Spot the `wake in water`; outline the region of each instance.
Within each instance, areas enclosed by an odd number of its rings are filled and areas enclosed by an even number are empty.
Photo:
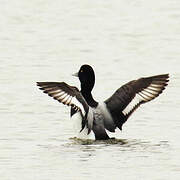
[[[84,139],[80,139],[76,137],[71,138],[69,139],[72,140],[73,144],[89,145],[104,144],[108,145],[109,144],[118,144],[123,145],[128,143],[128,140],[124,139],[121,139],[111,138],[107,140],[98,140]]]
[[[80,139],[76,137],[72,138],[69,139],[72,141],[71,145],[100,145],[104,146],[115,145],[123,148],[120,150],[132,150],[139,150],[155,152],[159,152],[159,153],[164,149],[169,148],[169,142],[167,141],[161,141],[157,143],[149,142],[151,141],[146,141],[135,139],[119,139],[113,138],[106,140],[96,140],[84,139]]]

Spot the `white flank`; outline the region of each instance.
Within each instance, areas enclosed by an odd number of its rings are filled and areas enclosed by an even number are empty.
[[[82,128],[82,119],[80,114],[79,112],[75,114],[74,114],[71,119],[72,119],[73,125],[73,129],[75,134],[77,138],[82,139],[91,139],[95,140],[95,137],[93,131],[91,131],[91,132],[88,136],[88,129],[85,127],[80,133],[80,131]]]

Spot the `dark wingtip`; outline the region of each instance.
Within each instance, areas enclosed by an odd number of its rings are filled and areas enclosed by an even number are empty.
[[[166,82],[168,82],[170,77],[169,73],[165,74],[164,75],[165,79],[166,77]]]
[[[169,81],[171,80],[169,80],[170,76],[168,72],[166,75],[165,73],[166,81],[165,86],[167,86]]]
[[[39,86],[40,86],[40,82],[36,82],[36,85]]]

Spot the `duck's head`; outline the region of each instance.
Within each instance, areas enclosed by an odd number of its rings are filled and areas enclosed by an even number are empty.
[[[81,83],[81,90],[84,90],[91,91],[95,83],[95,74],[93,68],[89,65],[86,64],[81,66],[79,71],[78,72],[78,73],[73,74],[74,76],[79,77],[79,79]]]

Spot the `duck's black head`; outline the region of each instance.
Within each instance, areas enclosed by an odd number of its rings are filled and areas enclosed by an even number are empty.
[[[89,65],[86,64],[81,66],[79,71],[77,71],[79,72],[73,75],[78,76],[81,84],[81,92],[83,96],[86,100],[90,106],[94,107],[97,106],[97,103],[93,98],[91,94],[91,92],[94,86],[95,82],[95,74],[93,68]]]
[[[81,91],[85,91],[87,92],[92,90],[94,86],[95,82],[95,74],[93,69],[90,65],[84,64],[86,65],[82,65],[78,73],[77,72],[77,76],[78,76],[81,83]]]

